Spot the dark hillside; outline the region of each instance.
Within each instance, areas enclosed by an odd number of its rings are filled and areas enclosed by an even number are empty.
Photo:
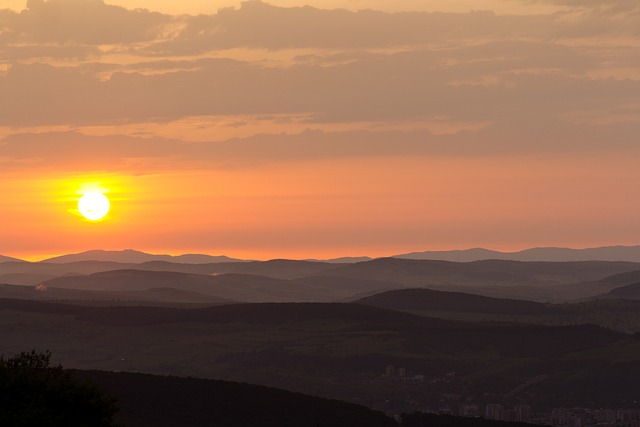
[[[640,269],[611,275],[595,280],[593,279],[577,283],[560,285],[553,288],[557,295],[566,299],[582,299],[602,295],[616,288],[640,282]]]
[[[13,262],[24,262],[21,260],[16,258],[0,255],[0,263]]]
[[[408,285],[425,286],[432,284],[447,284],[459,286],[469,285],[478,286],[499,286],[522,285],[549,286],[595,280],[619,273],[637,270],[638,264],[626,262],[602,262],[598,261],[578,262],[529,262],[494,260],[479,261],[464,263],[441,261],[382,258],[370,261],[352,264],[325,271],[320,275],[327,275],[396,282]]]
[[[165,287],[150,288],[146,290],[130,291],[109,291],[70,289],[61,288],[12,285],[0,284],[0,298],[63,302],[72,304],[103,305],[131,305],[186,306],[195,305],[206,306],[220,304],[236,303],[236,301],[186,290],[181,290]]]
[[[628,285],[613,289],[608,294],[604,295],[609,298],[627,299],[640,300],[640,282]]]
[[[9,300],[0,300],[0,311],[4,309],[71,315],[77,320],[103,326],[134,327],[157,325],[182,324],[187,327],[195,323],[224,328],[228,331],[290,331],[301,338],[330,332],[347,340],[354,334],[382,331],[392,331],[404,340],[406,349],[418,354],[442,353],[449,354],[482,351],[488,347],[496,349],[504,357],[548,356],[611,344],[626,338],[627,335],[591,325],[553,327],[512,323],[462,322],[431,318],[397,311],[357,304],[339,303],[275,303],[223,305],[205,308],[187,309],[156,307],[82,307],[31,301]]]
[[[128,427],[212,427],[318,427],[351,427],[356,426],[379,427],[390,427],[397,426],[396,422],[383,414],[355,404],[309,396],[268,387],[222,381],[128,373],[119,373],[99,371],[74,371],[76,378],[91,380],[117,398],[120,410],[115,419]]]
[[[239,304],[196,309],[175,309],[151,307],[84,307],[34,301],[0,300],[0,340],[3,352],[18,352],[30,346],[51,350],[64,366],[82,369],[98,369],[223,379],[258,384],[373,406],[379,409],[391,410],[387,402],[395,396],[408,396],[400,405],[408,410],[415,409],[413,401],[431,405],[441,401],[446,395],[462,392],[480,396],[486,393],[504,395],[531,378],[544,375],[566,389],[571,389],[581,377],[601,390],[615,388],[619,377],[605,376],[603,368],[617,361],[628,363],[631,368],[639,363],[640,342],[629,335],[590,325],[574,326],[543,326],[501,322],[464,322],[439,319],[359,304],[315,303],[285,303]],[[388,378],[383,375],[388,364],[406,368],[407,375],[421,374],[426,377],[418,384],[405,384],[398,378]],[[546,397],[532,387],[527,398],[536,402]],[[449,382],[441,380],[448,372],[456,372],[455,380]],[[572,405],[584,404],[579,395],[574,396]]]
[[[94,273],[87,276],[69,276],[56,278],[43,283],[48,287],[88,290],[125,291],[140,291],[156,288],[172,288],[185,291],[190,291],[232,300],[251,302],[272,302],[329,301],[337,299],[335,292],[314,285],[270,277],[245,274],[232,274],[212,275],[196,274],[168,271],[156,271],[129,269]],[[343,297],[344,292],[337,295]]]
[[[557,311],[545,304],[521,300],[493,298],[470,294],[455,292],[448,292],[425,289],[403,289],[385,292],[354,301],[355,303],[392,309],[423,311],[448,311],[501,314],[516,314],[520,315],[529,314],[547,314]]]

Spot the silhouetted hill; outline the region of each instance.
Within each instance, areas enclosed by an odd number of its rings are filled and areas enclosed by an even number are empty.
[[[594,324],[614,330],[629,333],[640,332],[640,301],[626,300],[624,296],[606,295],[600,297],[612,299],[597,299],[574,303],[546,304],[519,300],[491,298],[470,294],[436,291],[425,289],[405,289],[384,292],[357,299],[352,302],[445,319],[471,321],[505,321],[544,325],[567,325]],[[629,299],[635,295],[630,291]]]
[[[471,248],[473,249],[442,251],[429,251],[405,253],[392,256],[392,258],[396,258],[420,260],[433,260],[457,262],[469,262],[481,260],[496,259],[509,259],[513,260],[513,258],[505,258],[512,254],[480,248]]]
[[[373,259],[373,258],[366,256],[362,256],[358,257],[344,257],[321,260],[315,259],[309,259],[305,261],[319,262],[334,263],[336,264],[351,263],[369,261]]]
[[[59,277],[69,275],[91,274],[97,272],[137,268],[139,264],[127,264],[103,261],[80,261],[71,263],[57,264],[37,262],[9,262],[0,264],[0,273],[4,278],[9,278],[13,275],[17,275],[19,281],[26,281],[28,275]],[[10,283],[13,284],[38,284],[42,281],[38,281],[34,283]],[[170,264],[168,265],[182,266],[182,264]]]
[[[351,264],[324,271],[317,275],[337,276],[386,281],[415,286],[428,287],[433,285],[470,286],[480,287],[485,286],[548,286],[586,281],[605,277],[614,274],[636,270],[639,265],[635,263],[594,261],[590,262],[527,262],[492,260],[463,263],[440,261],[382,258],[366,262]]]
[[[11,262],[23,262],[25,261],[16,258],[0,255],[0,263]]]
[[[315,288],[311,295],[321,292],[310,301],[343,299],[359,294],[369,294],[373,291],[418,287],[426,287],[431,289],[481,294],[486,296],[544,301],[573,300],[603,293],[615,287],[605,288],[584,284],[595,282],[616,274],[640,270],[640,264],[621,262],[526,262],[493,260],[464,263],[438,261],[385,258],[351,264],[336,264],[321,262],[282,260],[243,262],[227,262],[196,264],[185,264],[162,261],[151,261],[138,264],[127,264],[108,261],[81,261],[61,264],[49,263],[9,262],[0,264],[0,275],[7,284],[36,285],[49,278],[73,275],[84,275],[117,270],[128,270],[162,271],[213,276],[232,274],[269,277],[282,280],[291,280],[303,285],[298,288],[304,293]],[[363,285],[368,281],[374,287],[366,290]],[[265,301],[262,296],[244,300]],[[176,287],[168,282],[157,286]],[[306,295],[304,299],[296,298],[290,301],[309,300]],[[57,287],[69,287],[56,284]]]
[[[395,330],[419,340],[413,344],[426,348],[439,348],[441,352],[451,347],[472,349],[490,343],[508,353],[521,354],[556,354],[615,342],[624,338],[624,334],[589,325],[552,327],[506,323],[475,323],[452,321],[415,315],[403,312],[358,304],[346,303],[281,303],[235,304],[193,309],[177,309],[158,307],[82,307],[33,301],[0,299],[0,310],[9,308],[35,312],[45,312],[66,313],[76,316],[78,320],[89,321],[107,325],[120,325],[127,326],[200,322],[210,323],[277,327],[286,325],[296,330],[311,332],[317,324],[332,323],[336,331],[366,331],[382,329]],[[431,335],[429,340],[423,341],[424,333]]]
[[[54,352],[64,366],[82,369],[100,369],[214,378],[255,383],[316,395],[369,404],[381,409],[389,409],[387,402],[406,396],[407,401],[440,402],[446,393],[503,396],[532,377],[543,376],[565,390],[575,386],[574,378],[580,378],[597,390],[610,390],[594,401],[612,402],[624,395],[638,395],[640,383],[627,390],[618,390],[615,381],[602,374],[611,366],[632,368],[640,363],[637,338],[590,325],[550,327],[509,323],[463,322],[438,319],[358,304],[278,303],[225,305],[199,309],[175,309],[151,307],[89,307],[19,300],[0,300],[0,337],[3,352],[15,352],[34,344]],[[395,378],[384,377],[385,366],[392,364],[426,376],[425,384],[410,386]],[[526,398],[534,402],[548,398],[532,386],[526,389]],[[442,377],[453,370],[457,374],[455,382],[442,381]],[[585,404],[574,394],[572,405]]]
[[[87,304],[102,305],[127,305],[131,304],[142,305],[164,305],[173,306],[177,304],[192,304],[207,305],[236,303],[237,301],[190,291],[164,287],[152,288],[144,290],[124,291],[107,291],[70,289],[41,286],[28,286],[0,284],[0,298],[12,298],[43,301],[64,301],[76,303],[82,302]]]
[[[403,289],[385,292],[354,301],[355,303],[397,310],[428,311],[446,311],[480,313],[530,315],[534,314],[539,315],[549,314],[558,311],[545,304],[527,301],[508,299],[499,299],[463,293],[438,291],[423,289]]]
[[[223,256],[215,256],[199,254],[188,254],[176,256],[161,254],[150,254],[133,250],[112,251],[98,250],[92,250],[80,253],[64,255],[43,260],[42,263],[66,263],[82,261],[102,261],[137,264],[152,261],[164,261],[178,263],[199,264],[204,263],[227,262],[236,262],[243,261]]]
[[[611,298],[628,299],[640,300],[640,282],[613,289],[604,296]]]
[[[332,276],[311,276],[297,279],[297,281],[328,289],[345,292],[355,296],[365,293],[368,294],[377,292],[405,287],[404,285],[394,282],[366,279]]]
[[[10,273],[6,274],[0,274],[0,283],[3,283],[15,285],[22,285],[27,286],[39,284],[47,280],[53,279],[57,275],[40,274],[18,273]]]
[[[554,288],[557,294],[566,298],[572,296],[576,299],[597,296],[604,294],[616,288],[640,282],[640,270],[634,270],[608,276],[598,280],[587,281],[579,283],[561,285]]]
[[[305,395],[268,387],[223,381],[132,373],[95,371],[74,371],[74,377],[92,381],[117,398],[120,409],[116,417],[117,421],[128,427],[173,427],[178,426],[201,427],[247,427],[251,426],[270,427],[351,427],[356,426],[379,427],[390,427],[397,426],[394,420],[383,414],[355,404]]]
[[[553,247],[533,248],[516,252],[502,252],[479,248],[463,250],[414,252],[405,254],[395,255],[394,258],[438,260],[461,262],[468,262],[482,260],[492,260],[537,261],[560,262],[583,261],[617,261],[640,262],[640,246],[611,246],[603,247],[582,249],[560,248]]]
[[[233,300],[252,302],[320,301],[329,301],[335,299],[335,293],[317,286],[277,278],[244,274],[225,274],[217,276],[197,274],[191,274],[168,271],[124,270],[117,270],[97,273],[86,276],[69,276],[52,279],[43,283],[48,287],[74,289],[120,291],[144,290],[160,287],[191,291]]]
[[[280,259],[261,262],[256,261],[239,264],[230,267],[232,273],[251,274],[286,279],[290,279],[315,275],[315,274],[335,268],[335,264],[323,262],[301,261]]]

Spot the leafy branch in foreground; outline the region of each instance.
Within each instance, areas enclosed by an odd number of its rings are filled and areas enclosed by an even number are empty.
[[[117,410],[116,400],[107,395],[105,391],[92,383],[79,381],[59,365],[51,366],[51,353],[30,351],[8,358],[0,355],[0,425],[19,427],[35,426],[44,427],[115,427],[113,418]]]

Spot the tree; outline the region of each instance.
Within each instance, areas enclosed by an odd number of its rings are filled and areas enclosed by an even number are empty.
[[[116,427],[113,417],[117,411],[116,401],[95,384],[76,380],[70,372],[64,370],[60,365],[50,366],[51,352],[39,353],[33,351],[21,353],[11,358],[0,357],[0,426],[25,427]]]

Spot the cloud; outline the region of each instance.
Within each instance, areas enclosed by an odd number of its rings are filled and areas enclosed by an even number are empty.
[[[576,42],[565,38],[610,34],[632,34],[636,15],[608,17],[625,23],[611,30],[595,23],[600,2],[590,1],[588,12],[564,12],[551,15],[519,16],[497,15],[491,12],[447,13],[354,11],[275,7],[258,1],[245,2],[238,9],[224,9],[215,14],[181,18],[110,6],[99,0],[32,1],[22,14],[0,10],[0,40],[23,40],[0,45],[0,53],[5,65],[0,64],[0,127],[67,126],[80,129],[84,126],[157,123],[167,123],[192,117],[271,115],[305,117],[312,128],[345,123],[415,123],[443,118],[450,121],[491,123],[489,130],[465,133],[468,143],[468,152],[484,152],[493,146],[497,152],[510,152],[506,145],[530,144],[553,151],[547,140],[566,148],[563,138],[591,141],[596,134],[607,140],[608,136],[594,131],[596,123],[622,122],[615,128],[637,133],[636,113],[640,91],[638,48],[609,38]],[[329,138],[344,140],[344,153],[370,150],[381,154],[395,150],[411,153],[412,149],[384,145],[407,135],[369,133],[351,135],[347,142],[340,134],[325,132],[323,138],[305,133],[308,151],[324,157],[320,144],[328,144],[328,154],[341,152]],[[260,135],[250,149],[269,159],[269,149],[289,155],[298,151],[286,148],[278,138]],[[161,151],[169,156],[196,149],[160,141]],[[297,49],[290,59],[273,64],[264,58],[291,48]],[[226,58],[229,48],[249,47],[242,60]],[[415,148],[440,139],[426,133],[416,136]],[[185,28],[174,37],[167,37],[167,25],[182,23]],[[235,146],[217,145],[223,153],[234,153],[244,142],[238,139]],[[117,43],[114,56],[100,50],[100,43]],[[385,141],[379,145],[352,145],[360,138]],[[21,59],[45,57],[57,58],[49,64]],[[544,142],[516,135],[516,127]],[[586,134],[573,126],[577,120],[588,130]],[[215,158],[204,152],[186,157]],[[438,152],[438,142],[423,153]],[[213,57],[191,57],[208,51]],[[147,144],[135,139],[134,148]],[[135,152],[120,157],[139,158]],[[628,3],[613,2],[623,8]],[[291,133],[284,122],[283,131]]]
[[[427,43],[446,42],[472,37],[489,38],[503,36],[517,37],[536,30],[540,17],[518,17],[502,18],[489,11],[473,12],[464,14],[415,12],[389,13],[367,10],[354,12],[342,9],[324,10],[307,6],[290,8],[276,7],[256,0],[243,2],[241,7],[221,9],[217,14],[192,17],[187,20],[185,28],[172,40],[153,46],[157,54],[184,55],[237,47],[276,49],[305,48],[340,49],[359,49],[417,45],[421,46]]]
[[[533,0],[533,2],[540,3],[547,3],[564,6],[567,6],[584,9],[589,8],[595,8],[618,12],[623,11],[638,10],[640,7],[635,1],[631,0]]]
[[[31,45],[16,45],[5,45],[0,47],[0,60],[11,61],[21,61],[35,58],[44,59],[67,60],[74,61],[94,59],[99,57],[103,54],[100,49],[94,46],[76,45],[61,45],[57,46]]]
[[[447,135],[435,135],[424,129],[408,131],[366,131],[326,132],[319,130],[309,130],[296,134],[260,134],[245,138],[232,138],[222,141],[196,143],[157,137],[136,137],[124,135],[92,136],[76,132],[60,132],[15,134],[0,140],[0,164],[5,173],[27,167],[32,171],[41,170],[87,172],[101,170],[139,174],[167,171],[252,168],[261,165],[288,162],[311,162],[340,159],[411,157],[437,157],[460,158],[530,156],[547,155],[568,157],[589,152],[601,153],[624,152],[633,156],[638,155],[636,136],[640,128],[637,123],[617,123],[593,127],[559,121],[549,121],[537,123],[511,122],[492,125],[477,131],[465,131]]]
[[[250,62],[225,59],[208,59],[174,65],[180,70],[149,74],[142,72],[115,72],[107,80],[100,79],[95,67],[58,67],[40,64],[16,64],[0,80],[0,90],[8,102],[0,103],[0,126],[29,126],[63,124],[82,125],[130,122],[169,121],[191,116],[278,114],[306,114],[312,116],[314,123],[360,121],[416,120],[442,116],[465,121],[541,120],[584,111],[610,109],[637,102],[640,80],[590,77],[589,72],[606,68],[606,56],[593,55],[580,48],[513,41],[438,51],[427,50],[359,56],[347,63],[328,66],[321,64],[295,64],[289,67],[264,67]],[[161,63],[157,70],[170,69],[171,63]],[[153,64],[144,64],[152,70]]]
[[[172,21],[169,16],[142,10],[130,10],[106,4],[101,0],[28,0],[26,9],[19,13],[1,11],[0,20],[2,31],[0,35],[5,41],[45,43],[72,43],[92,45],[142,42],[156,39],[160,35],[164,25]]]

